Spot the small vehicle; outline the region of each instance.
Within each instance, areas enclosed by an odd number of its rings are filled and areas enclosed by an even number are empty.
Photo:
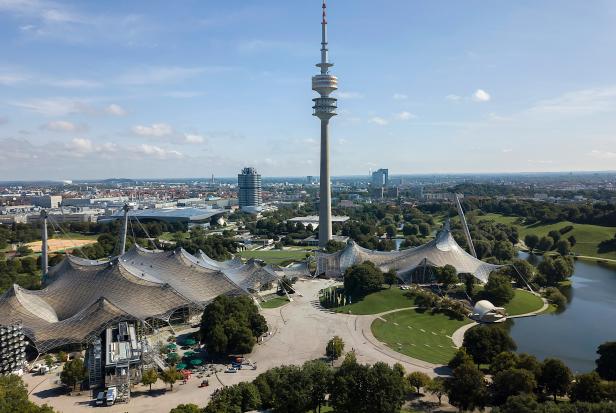
[[[200,383],[199,387],[201,388],[209,386],[209,380],[204,380]]]
[[[224,371],[226,372],[224,373],[237,373],[238,371],[238,369],[234,367],[230,367]]]
[[[103,406],[105,402],[106,398],[106,394],[104,391],[100,391],[97,396],[95,403],[96,406]]]
[[[117,388],[114,386],[108,388],[106,396],[106,405],[109,406],[113,406],[117,398]]]
[[[40,366],[38,369],[38,373],[39,375],[43,375],[47,374],[50,370],[51,369],[47,366]]]

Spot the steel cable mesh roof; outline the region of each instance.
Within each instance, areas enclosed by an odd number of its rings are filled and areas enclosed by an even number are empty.
[[[342,250],[332,254],[317,253],[317,274],[323,274],[336,277],[342,276],[349,266],[366,261],[371,261],[384,271],[395,270],[399,277],[406,282],[410,272],[414,269],[424,265],[439,267],[449,264],[456,268],[458,273],[470,273],[482,282],[487,282],[490,273],[501,266],[484,262],[472,256],[459,246],[453,237],[447,225],[437,235],[435,239],[421,246],[407,250],[387,252],[374,251],[361,247],[352,241]]]
[[[141,320],[156,319],[167,321],[176,310],[187,307],[201,309],[217,296],[225,294],[233,295],[244,294],[250,289],[258,291],[262,285],[271,283],[283,275],[261,267],[254,262],[243,264],[237,260],[218,262],[201,253],[196,258],[180,248],[173,251],[151,251],[135,246],[126,253],[107,262],[87,260],[69,256],[49,271],[46,289],[29,291],[15,285],[0,296],[0,324],[21,320],[26,335],[41,353],[63,345],[88,342],[99,334],[107,325],[120,319],[130,319]]]

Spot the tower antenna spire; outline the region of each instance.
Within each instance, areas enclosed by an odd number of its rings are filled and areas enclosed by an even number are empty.
[[[328,241],[332,239],[331,198],[330,176],[329,165],[329,132],[328,125],[331,118],[336,115],[337,103],[337,99],[329,95],[336,90],[338,82],[337,77],[329,73],[329,69],[334,65],[328,61],[328,56],[326,0],[323,0],[322,7],[322,23],[321,60],[316,66],[320,68],[320,73],[312,77],[312,89],[319,94],[319,97],[313,99],[314,104],[313,108],[314,110],[313,115],[319,118],[321,123],[320,180],[319,211],[319,247],[325,247]]]

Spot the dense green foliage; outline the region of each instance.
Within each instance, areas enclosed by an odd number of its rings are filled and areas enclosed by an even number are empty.
[[[501,353],[507,351],[515,350],[517,347],[515,343],[508,334],[505,328],[499,325],[488,325],[484,324],[472,328],[465,333],[463,345],[466,351],[473,359],[477,364],[491,363],[496,356]]]
[[[205,309],[202,315],[200,333],[202,342],[206,344],[208,351],[221,354],[241,354],[250,353],[258,337],[267,331],[268,327],[264,317],[259,313],[258,308],[248,296],[226,296],[222,295],[213,300]]]
[[[488,404],[488,395],[487,384],[483,374],[473,363],[463,363],[454,369],[451,376],[446,382],[447,395],[451,404],[457,407],[461,410],[473,410],[477,408],[481,409]]]
[[[0,413],[54,413],[53,409],[47,405],[39,406],[28,400],[28,394],[27,389],[20,377],[16,375],[0,375]]]
[[[599,358],[596,361],[597,366],[596,370],[601,377],[605,380],[616,381],[616,341],[602,343],[598,348],[597,353],[599,354]]]
[[[501,306],[512,300],[515,294],[511,284],[511,279],[507,276],[494,273],[489,276],[488,282],[486,283],[481,295],[483,298],[488,300],[497,306]]]
[[[60,379],[63,384],[67,386],[73,387],[73,389],[76,389],[77,384],[81,383],[85,379],[87,375],[87,370],[85,366],[84,361],[80,358],[76,358],[65,363],[62,371],[60,375]]]
[[[330,339],[326,346],[326,350],[325,352],[327,357],[332,361],[338,359],[342,355],[344,348],[344,342],[339,336],[335,336],[331,339]]]
[[[258,389],[253,383],[241,382],[239,384],[218,389],[212,394],[209,404],[203,409],[203,413],[217,413],[244,412],[254,410],[260,407],[261,403],[261,399]]]
[[[365,262],[351,266],[345,271],[344,278],[344,287],[345,293],[350,295],[354,298],[358,297],[362,297],[369,293],[377,291],[380,289],[384,282],[384,277],[382,271],[373,263],[369,261],[365,261]]]

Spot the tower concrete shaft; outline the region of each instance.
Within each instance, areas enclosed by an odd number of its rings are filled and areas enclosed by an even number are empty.
[[[329,159],[329,120],[336,115],[337,103],[337,99],[329,96],[333,91],[337,90],[337,86],[338,82],[337,77],[329,73],[329,68],[333,66],[329,61],[328,52],[326,6],[325,0],[323,0],[322,27],[321,60],[316,66],[320,68],[320,73],[312,77],[312,88],[315,92],[319,93],[320,97],[314,98],[313,115],[319,118],[321,122],[321,143],[320,166],[320,190],[319,213],[319,246],[325,247],[328,241],[332,239],[331,198]]]
[[[41,210],[40,216],[41,226],[41,236],[42,240],[41,251],[41,268],[43,280],[47,277],[49,265],[48,262],[48,235],[47,226],[48,214],[46,210]]]

